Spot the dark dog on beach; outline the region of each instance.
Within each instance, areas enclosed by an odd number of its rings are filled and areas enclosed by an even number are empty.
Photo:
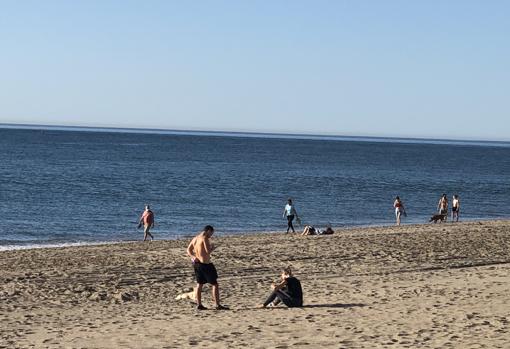
[[[444,214],[433,214],[429,221],[430,222],[434,221],[434,223],[437,223],[437,221],[444,222],[446,219],[446,215]]]

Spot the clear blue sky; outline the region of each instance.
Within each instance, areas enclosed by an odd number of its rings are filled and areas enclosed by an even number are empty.
[[[69,125],[299,133],[510,140],[510,2],[506,1],[146,1],[20,1],[0,1],[0,122]]]

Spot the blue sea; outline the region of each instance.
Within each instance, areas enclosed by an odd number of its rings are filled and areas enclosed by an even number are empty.
[[[194,234],[207,224],[212,224],[219,234],[240,234],[262,231],[285,231],[286,222],[281,216],[287,198],[292,198],[304,224],[341,227],[348,226],[388,225],[394,223],[393,199],[398,194],[404,201],[408,214],[403,223],[423,223],[434,213],[441,193],[458,194],[462,200],[461,220],[510,218],[510,142],[483,142],[286,135],[228,134],[222,133],[80,129],[68,130],[41,128],[37,129],[0,128],[0,250],[13,248],[138,240],[142,238],[143,232],[137,229],[137,222],[146,202],[151,205],[156,217],[155,238],[170,239]]]

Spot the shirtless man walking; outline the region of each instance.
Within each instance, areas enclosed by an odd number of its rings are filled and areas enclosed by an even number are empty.
[[[207,308],[202,305],[201,297],[203,285],[207,283],[212,284],[213,298],[216,310],[223,310],[228,309],[220,304],[219,288],[217,280],[218,277],[216,269],[211,260],[211,254],[214,249],[214,247],[210,240],[214,232],[214,228],[208,224],[201,233],[192,239],[187,249],[187,255],[191,258],[194,268],[195,275],[197,282],[196,294],[197,310],[206,310]]]
[[[149,235],[151,240],[155,239],[154,238],[150,231],[151,228],[154,228],[154,214],[151,210],[149,204],[145,205],[145,209],[141,216],[139,221],[138,228],[142,227],[143,224],[144,230],[144,240],[145,242],[148,238]]]

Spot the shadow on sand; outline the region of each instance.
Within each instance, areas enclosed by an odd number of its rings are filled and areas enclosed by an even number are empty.
[[[335,303],[331,304],[306,304],[301,307],[304,308],[347,308],[358,307],[362,307],[366,306],[366,304],[358,303]]]
[[[367,306],[366,304],[358,303],[332,303],[328,304],[306,304],[301,307],[294,307],[290,308],[282,304],[278,306],[274,307],[270,307],[262,308],[260,306],[253,308],[248,308],[250,309],[259,310],[264,309],[279,310],[302,309],[325,308],[344,308],[363,307]]]

